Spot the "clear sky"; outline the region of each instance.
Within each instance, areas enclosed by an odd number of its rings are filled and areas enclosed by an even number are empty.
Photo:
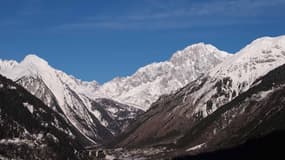
[[[47,60],[52,66],[84,80],[97,80],[100,84],[117,76],[131,75],[140,67],[155,61],[163,61],[169,59],[172,53],[196,42],[203,42],[210,43],[223,50],[230,52],[236,52],[251,41],[262,36],[276,36],[285,34],[285,0],[0,0],[0,59],[14,59],[20,61],[26,54],[33,53]]]

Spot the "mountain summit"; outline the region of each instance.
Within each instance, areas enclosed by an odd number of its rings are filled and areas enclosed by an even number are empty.
[[[45,60],[41,58],[34,54],[30,54],[26,56],[21,63],[29,64],[42,65],[40,64],[44,65],[48,65],[48,62]]]
[[[150,64],[137,70],[137,72],[132,75],[127,77],[117,78],[113,79],[113,80],[102,85],[95,94],[96,97],[106,97],[117,100],[122,103],[132,105],[141,109],[146,110],[150,107],[151,104],[159,98],[159,96],[173,92],[202,75],[207,73],[209,70],[229,57],[231,57],[231,54],[219,50],[215,47],[209,44],[199,43],[187,47],[183,50],[175,52],[169,61]]]

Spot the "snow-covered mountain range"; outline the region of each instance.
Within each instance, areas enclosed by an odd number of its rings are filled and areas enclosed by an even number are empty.
[[[120,132],[137,114],[141,112],[140,109],[147,110],[152,102],[158,99],[159,96],[173,92],[205,73],[211,68],[231,55],[219,50],[210,44],[199,43],[188,47],[181,51],[175,52],[169,61],[151,64],[141,68],[133,75],[125,78],[117,78],[100,86],[96,81],[86,82],[80,80],[50,66],[47,61],[35,55],[28,55],[19,63],[12,60],[0,60],[0,74],[4,75],[20,84],[54,110],[60,113],[89,140],[95,143],[101,143],[106,139]],[[106,103],[106,99],[113,99]]]
[[[125,104],[131,105],[144,110],[147,110],[153,102],[155,102],[160,96],[165,94],[169,94],[184,86],[190,82],[194,80],[203,74],[206,74],[209,69],[220,63],[224,60],[231,56],[231,54],[219,50],[215,47],[209,44],[199,43],[186,47],[183,51],[178,51],[171,57],[169,61],[154,63],[138,69],[136,73],[128,77],[116,78],[102,85],[98,89],[95,93],[95,97],[105,97],[113,99]]]
[[[57,70],[52,67],[44,60],[35,55],[28,55],[19,63],[15,61],[0,61],[0,74],[1,74],[11,79],[21,85],[34,95],[43,101],[47,105],[60,114],[65,117],[67,122],[71,123],[88,141],[95,143],[100,143],[116,134],[120,132],[123,127],[128,123],[128,121],[134,118],[136,114],[141,113],[138,109],[115,102],[105,105],[92,99],[91,96],[98,86],[98,85],[95,81],[91,82],[83,82],[61,71]],[[120,113],[121,117],[116,115]],[[100,104],[100,108],[96,107]]]
[[[206,152],[238,145],[254,137],[266,134],[279,129],[285,129],[284,122],[285,110],[284,106],[285,78],[285,36],[279,37],[264,37],[256,40],[235,54],[230,54],[219,50],[212,45],[201,43],[195,44],[173,54],[169,61],[151,64],[141,68],[131,76],[114,79],[100,86],[96,81],[88,82],[82,81],[50,66],[47,61],[35,55],[28,55],[20,62],[9,60],[0,60],[0,88],[1,92],[0,117],[0,128],[8,127],[4,134],[0,134],[0,148],[5,150],[11,145],[16,149],[26,150],[34,154],[22,154],[26,156],[39,156],[43,148],[48,156],[61,156],[61,152],[55,151],[56,155],[44,148],[47,141],[56,144],[49,147],[60,147],[61,142],[72,154],[62,155],[63,157],[73,156],[78,158],[77,149],[82,149],[88,145],[105,143],[106,146],[119,147],[138,147],[165,146],[162,152],[169,151],[175,155],[179,152],[192,154]],[[13,152],[7,152],[6,156],[18,156]],[[30,150],[39,149],[34,153]]]
[[[98,144],[102,143],[124,130],[135,117],[142,112],[139,108],[147,110],[151,103],[155,101],[160,95],[170,93],[183,86],[206,72],[210,68],[218,64],[230,55],[210,45],[200,43],[188,47],[182,51],[179,51],[173,55],[169,61],[151,64],[141,68],[132,76],[124,78],[117,78],[100,86],[96,81],[86,82],[80,80],[50,66],[47,61],[35,55],[28,55],[20,62],[12,60],[0,60],[0,74],[3,75],[24,87],[33,95],[41,100],[54,111],[62,117],[75,133],[83,145]]]
[[[208,74],[200,77],[173,94],[162,96],[159,100],[152,104],[151,108],[137,119],[126,131],[126,136],[122,135],[121,146],[132,145],[140,145],[153,144],[158,145],[172,143],[176,143],[178,139],[184,136],[185,132],[190,131],[195,127],[199,128],[199,122],[204,119],[213,114],[216,110],[237,98],[244,93],[256,86],[261,89],[263,86],[258,84],[268,84],[259,79],[271,71],[285,64],[285,35],[278,37],[264,37],[254,41],[225,61],[210,70]],[[252,92],[248,93],[250,100],[238,100],[236,105],[241,107],[239,116],[251,119],[259,119],[252,114],[252,117],[244,116],[245,112],[242,107],[246,108],[246,106],[251,107],[248,103],[255,101],[259,102],[275,90],[267,86],[266,90],[262,89],[254,94]],[[222,128],[227,126],[231,121],[227,119],[235,118],[240,120],[233,108],[233,110],[227,113],[226,122],[221,124],[215,124]],[[275,85],[277,91],[281,86],[277,85],[276,75],[285,73],[279,72],[285,67],[283,67],[274,74],[267,77],[270,81],[270,85]],[[248,125],[241,122],[236,127],[243,130],[242,125]],[[211,128],[211,133],[216,133],[217,129]],[[200,127],[204,127],[202,123]],[[254,126],[259,124],[253,124]]]
[[[59,113],[70,123],[89,141],[95,143],[101,143],[105,140],[121,132],[136,115],[141,113],[141,109],[146,111],[150,106],[154,102],[162,95],[173,94],[179,89],[186,85],[182,90],[184,95],[182,104],[174,108],[184,114],[186,118],[197,117],[205,117],[213,112],[222,105],[230,101],[241,93],[249,89],[254,81],[274,68],[279,66],[284,63],[284,37],[272,38],[267,37],[256,40],[236,54],[234,55],[219,50],[213,46],[208,44],[200,43],[189,46],[184,49],[173,54],[169,61],[151,64],[141,68],[135,73],[128,77],[116,78],[100,86],[96,81],[88,82],[82,81],[50,66],[48,62],[35,55],[28,55],[21,62],[0,60],[0,73],[21,85],[55,111]],[[195,108],[188,108],[183,106],[192,104]],[[175,121],[175,119],[169,121]]]

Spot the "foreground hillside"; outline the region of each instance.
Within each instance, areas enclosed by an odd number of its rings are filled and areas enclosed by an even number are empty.
[[[79,133],[68,124],[66,122],[62,116],[52,110],[43,103],[20,86],[10,80],[0,76],[0,150],[0,159],[41,159],[45,156],[45,159],[79,159],[78,155],[75,154],[79,152],[78,151],[83,149],[79,142],[82,140]]]
[[[173,160],[228,160],[228,159],[232,160],[253,159],[281,159],[284,155],[283,146],[285,142],[285,132],[284,130],[282,131],[276,131],[265,136],[260,138],[252,139],[241,145],[236,147],[217,151],[213,152],[205,153],[199,155],[193,156],[186,156],[186,155],[173,158]]]

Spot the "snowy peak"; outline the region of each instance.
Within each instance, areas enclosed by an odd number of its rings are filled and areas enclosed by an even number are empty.
[[[255,40],[240,51],[235,55],[238,55],[240,57],[245,57],[242,59],[256,57],[261,56],[265,54],[269,55],[272,54],[276,54],[269,50],[277,50],[284,51],[285,47],[285,36],[281,36],[277,37],[265,37]]]
[[[26,77],[32,76],[33,77],[41,77],[45,75],[47,75],[51,76],[53,73],[53,71],[54,69],[48,65],[48,62],[39,57],[35,55],[31,54],[32,55],[28,55],[19,63],[15,61],[7,61],[11,63],[10,67],[6,67],[6,71],[1,68],[0,72],[4,75],[11,79],[12,79],[15,81],[21,78]],[[0,66],[2,67],[6,65],[5,64],[1,64]]]
[[[195,115],[202,112],[204,117],[210,114],[222,105],[230,101],[237,96],[246,91],[261,77],[265,75],[272,70],[284,64],[285,62],[285,36],[281,36],[274,38],[266,37],[258,39],[254,41],[238,52],[228,59],[221,63],[211,70],[209,71],[209,75],[206,75],[204,78],[208,79],[202,87],[192,95],[187,97],[192,99],[195,103]],[[197,82],[202,81],[202,79],[198,79]]]
[[[197,57],[202,58],[205,56],[213,56],[220,59],[225,58],[229,56],[230,56],[230,54],[226,52],[218,50],[217,48],[210,44],[206,44],[202,42],[196,44],[194,44],[187,47],[183,50],[182,51],[178,51],[175,53],[173,55],[170,60],[170,61],[174,63],[180,60],[177,60],[183,58],[185,59],[185,57],[191,57],[194,59]]]
[[[210,75],[218,77],[229,76],[240,81],[247,81],[247,83],[251,83],[258,77],[264,75],[271,70],[285,63],[285,36],[281,36],[276,38],[266,37],[260,38],[254,41],[241,50],[229,59],[223,63],[219,65],[210,72]]]
[[[0,73],[16,81],[24,77],[29,77],[40,78],[44,80],[44,82],[49,84],[51,84],[47,87],[52,88],[58,84],[60,85],[64,83],[68,84],[72,89],[79,90],[80,90],[83,94],[85,90],[87,95],[90,92],[95,90],[100,85],[95,81],[90,82],[82,81],[80,80],[71,75],[69,75],[65,73],[50,66],[47,61],[40,57],[34,54],[29,54],[31,55],[28,55],[19,63],[15,61],[1,61],[0,59]],[[63,88],[61,87],[56,87],[59,88]]]
[[[265,45],[266,47],[266,43],[268,45],[276,44],[280,43],[278,44],[284,44],[285,36],[285,35],[280,35],[282,36],[272,37],[267,36],[259,38],[253,41],[248,45],[244,48],[248,48],[249,46],[260,45]]]
[[[35,55],[28,55],[19,63],[18,63],[13,67],[6,67],[8,71],[4,72],[0,71],[0,73],[13,80],[22,86],[35,96],[43,101],[48,106],[55,111],[63,116],[68,123],[81,135],[83,139],[93,143],[100,143],[105,139],[107,139],[118,133],[122,130],[122,127],[128,124],[140,110],[136,110],[129,106],[119,108],[121,104],[114,103],[106,105],[114,112],[108,112],[103,104],[96,103],[96,102],[92,95],[99,86],[96,81],[86,82],[80,80],[61,71],[49,66],[48,62]]]
[[[160,62],[151,64],[138,69],[134,74],[128,77],[118,78],[106,83],[98,89],[98,90],[95,94],[96,97],[102,98],[106,97],[114,99],[122,103],[132,105],[144,110],[147,110],[153,102],[157,100],[159,96],[173,92],[182,87],[188,83],[194,80],[203,74],[205,74],[212,68],[223,61],[232,55],[219,50],[211,45],[202,43],[198,43],[188,47],[181,51],[177,51],[173,55],[169,61]]]
[[[19,68],[20,68],[21,72],[27,74],[25,75],[20,75],[23,76],[39,76],[43,78],[47,78],[53,76],[54,76],[55,72],[54,73],[55,69],[50,66],[49,65],[47,61],[41,58],[36,55],[32,54],[28,55],[20,62],[18,69]],[[27,72],[24,72],[21,70],[25,70]],[[49,77],[44,77],[47,76]],[[17,77],[20,78],[22,77]]]
[[[222,105],[230,101],[237,96],[246,91],[251,87],[256,80],[265,75],[270,71],[284,64],[285,62],[285,35],[280,37],[273,38],[267,37],[261,38],[254,41],[226,60],[215,67],[209,71],[209,75],[202,77],[208,79],[202,87],[190,96],[188,96],[191,101],[195,102],[195,110],[194,114],[202,113],[204,117],[210,114]],[[198,79],[197,82],[202,81],[202,79]]]
[[[26,56],[21,63],[24,64],[29,64],[38,66],[39,65],[43,66],[44,65],[48,65],[48,62],[34,54],[30,54]]]

